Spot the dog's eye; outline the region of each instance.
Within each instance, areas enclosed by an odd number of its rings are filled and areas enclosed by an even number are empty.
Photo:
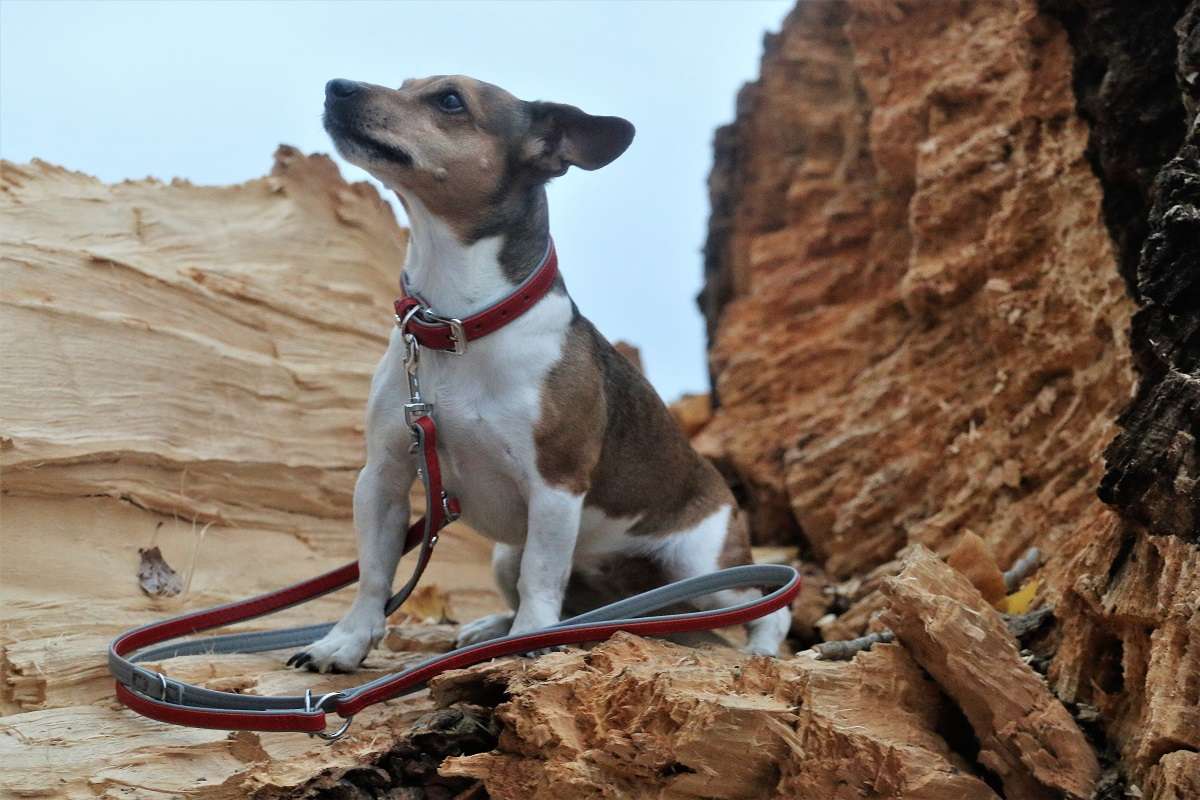
[[[459,94],[455,91],[447,91],[439,96],[437,101],[440,108],[444,111],[451,113],[456,113],[465,110],[465,106]]]

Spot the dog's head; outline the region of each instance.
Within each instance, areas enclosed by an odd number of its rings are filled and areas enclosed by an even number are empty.
[[[634,137],[634,125],[619,117],[590,115],[575,107],[556,103],[523,101],[496,86],[464,76],[439,76],[407,80],[397,89],[341,79],[332,80],[326,85],[324,123],[342,157],[370,172],[404,199],[414,198],[466,238],[485,225],[493,210],[512,205],[514,198],[575,166],[591,171],[606,165],[622,154]]]

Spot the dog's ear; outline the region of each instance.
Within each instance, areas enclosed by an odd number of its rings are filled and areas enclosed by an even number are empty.
[[[588,170],[598,169],[612,162],[626,150],[634,138],[635,128],[631,123],[620,117],[591,115],[574,106],[539,101],[528,103],[531,121],[530,134],[525,143],[523,157],[532,168],[547,178],[561,176],[572,165]]]

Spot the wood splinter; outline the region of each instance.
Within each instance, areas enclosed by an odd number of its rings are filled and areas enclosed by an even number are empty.
[[[877,643],[890,643],[895,639],[892,630],[884,630],[853,639],[820,643],[813,646],[818,660],[850,660],[859,652],[868,651]]]

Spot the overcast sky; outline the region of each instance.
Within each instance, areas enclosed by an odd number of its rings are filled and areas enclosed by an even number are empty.
[[[502,86],[522,98],[568,102],[593,113],[622,115],[636,124],[638,136],[624,157],[595,174],[573,170],[550,187],[551,226],[568,286],[580,307],[610,339],[623,339],[640,346],[649,377],[666,399],[707,388],[702,320],[693,301],[701,283],[701,254],[708,211],[706,188],[713,128],[732,120],[737,89],[757,74],[764,32],[777,29],[792,0],[709,2],[319,2],[129,3],[0,1],[0,156],[19,162],[38,157],[112,181],[150,176],[219,184],[244,181],[268,172],[275,145],[288,142],[306,151],[332,152],[320,123],[324,82],[336,76],[396,86],[406,77],[462,72]],[[340,161],[348,180],[366,180],[366,173]]]

